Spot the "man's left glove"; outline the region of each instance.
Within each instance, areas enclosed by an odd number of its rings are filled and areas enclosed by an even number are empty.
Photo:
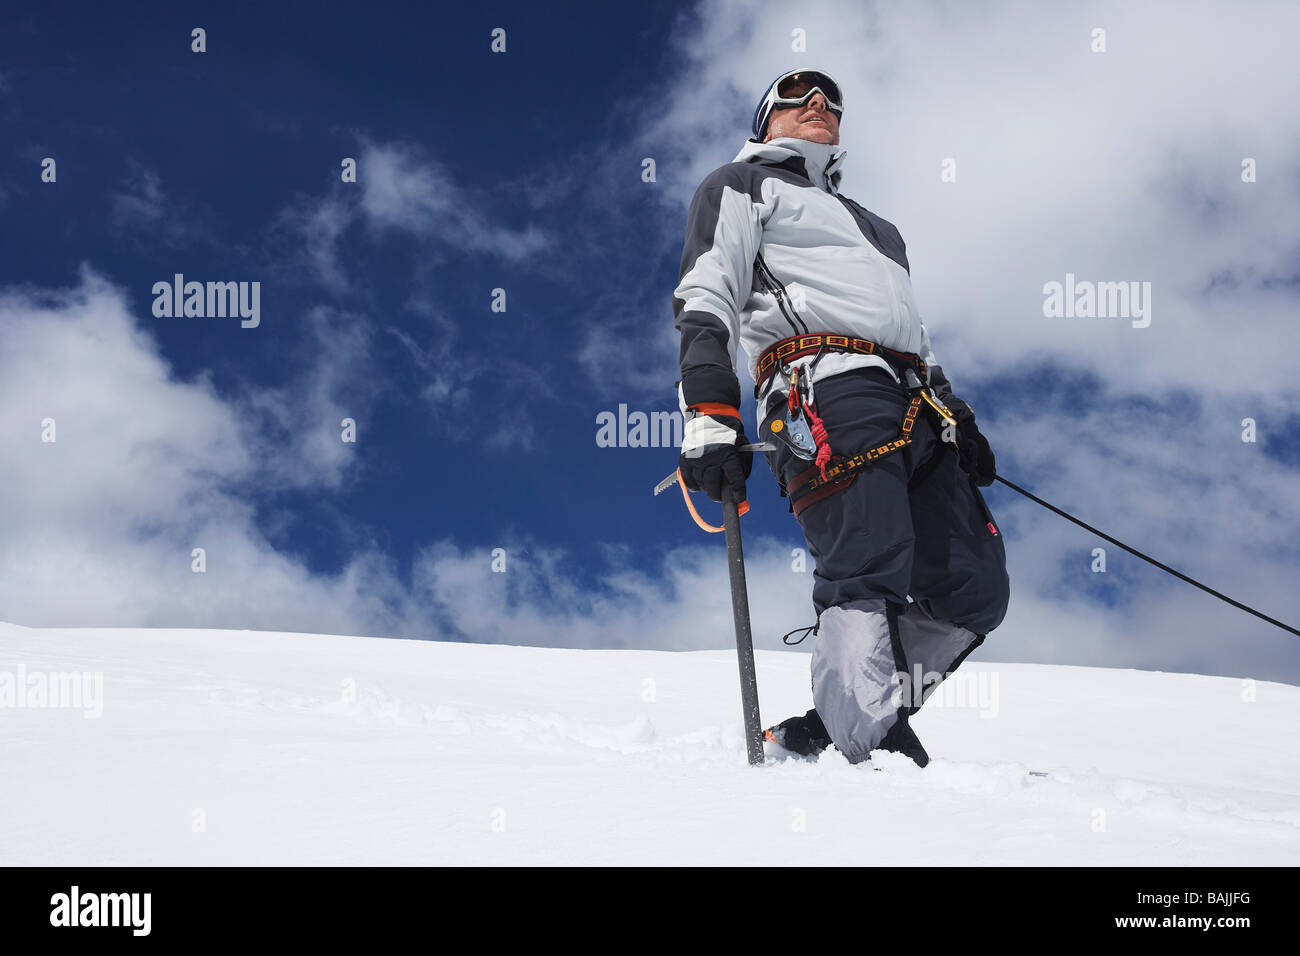
[[[975,423],[975,416],[969,405],[954,396],[949,395],[944,402],[957,421],[956,440],[960,466],[975,479],[976,484],[981,487],[991,485],[996,475],[995,457],[986,438],[981,434]]]
[[[746,481],[752,470],[753,452],[739,451],[737,446],[748,444],[739,415],[717,410],[705,415],[695,408],[697,414],[687,420],[679,463],[683,482],[688,490],[705,492],[710,499],[721,502],[724,485],[730,486],[735,501],[739,503],[746,500]]]

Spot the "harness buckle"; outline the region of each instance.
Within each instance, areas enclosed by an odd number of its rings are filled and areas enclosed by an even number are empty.
[[[944,423],[954,429],[958,426],[955,417],[942,401],[935,396],[931,387],[926,383],[921,381],[914,369],[910,367],[906,369],[906,378],[909,389],[915,394],[919,394]]]

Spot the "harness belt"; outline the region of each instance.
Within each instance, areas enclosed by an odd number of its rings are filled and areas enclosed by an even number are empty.
[[[816,354],[820,351],[872,355],[882,358],[900,373],[909,368],[915,371],[922,382],[927,380],[926,364],[919,355],[892,350],[862,338],[829,333],[809,333],[783,339],[768,348],[760,355],[755,372],[755,397],[759,398],[764,387],[782,366],[800,358]]]
[[[913,397],[902,422],[900,438],[858,453],[852,457],[834,456],[824,470],[816,465],[801,472],[792,479],[786,489],[793,512],[796,517],[807,507],[841,490],[851,484],[860,469],[910,444],[912,440],[912,431],[922,404],[922,392],[918,391]]]

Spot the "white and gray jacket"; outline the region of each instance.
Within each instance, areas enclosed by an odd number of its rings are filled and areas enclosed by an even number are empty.
[[[896,227],[838,192],[846,149],[792,138],[777,138],[765,144],[749,139],[733,161],[708,174],[697,190],[690,205],[678,285],[673,294],[674,323],[681,334],[681,382],[679,394],[683,410],[702,402],[740,407],[740,388],[736,371],[737,345],[743,350],[752,377],[760,354],[777,341],[803,332],[831,332],[864,338],[890,349],[919,354],[931,370],[930,381],[940,393],[948,391],[914,299],[904,243]],[[814,381],[858,367],[879,365],[898,378],[885,360],[876,356],[834,353],[823,355],[814,372]],[[706,444],[735,442],[735,435],[720,425],[688,414],[684,452]],[[781,376],[776,376],[769,395],[782,392]],[[761,423],[766,402],[759,402],[758,415]]]

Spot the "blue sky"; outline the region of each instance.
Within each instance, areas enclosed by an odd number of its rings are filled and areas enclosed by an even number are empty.
[[[525,5],[477,8],[473,15],[415,4],[370,12],[363,24],[343,8],[306,17],[253,4],[194,12],[167,4],[151,17],[87,5],[21,17],[5,32],[8,99],[7,220],[25,223],[25,237],[2,262],[4,282],[67,286],[85,261],[126,290],[143,325],[182,380],[209,370],[220,395],[252,383],[270,387],[314,360],[302,316],[318,306],[349,315],[340,324],[363,327],[371,340],[354,389],[370,396],[360,420],[362,464],[334,497],[297,493],[278,503],[300,519],[279,543],[302,551],[316,570],[339,569],[351,551],[333,526],[336,509],[383,534],[390,552],[404,562],[433,533],[500,541],[520,524],[564,546],[625,531],[628,512],[644,514],[645,457],[602,454],[593,445],[593,410],[603,399],[581,375],[568,374],[565,346],[598,319],[592,299],[629,309],[621,273],[654,274],[666,303],[676,264],[598,216],[605,201],[629,219],[645,215],[633,190],[598,199],[583,196],[599,137],[618,137],[619,110],[582,105],[612,89],[649,97],[669,18],[663,5],[638,6],[635,18],[588,4],[577,21]],[[363,155],[369,142],[435,164],[462,193],[470,214],[513,234],[534,230],[538,253],[509,259],[488,248],[462,251],[452,222],[431,223],[428,235],[350,225],[339,237],[347,289],[330,289],[297,259],[303,237],[286,214],[359,191],[338,181],[341,157]],[[180,271],[193,279],[261,279],[265,320],[255,331],[207,320],[154,320],[147,314],[152,283]],[[444,405],[419,397],[428,380],[413,351],[445,348],[451,361],[444,373],[465,399]],[[56,157],[60,181],[44,192],[28,183],[36,154]],[[519,427],[519,443],[482,449],[483,437]],[[190,52],[191,25],[206,26],[209,53]],[[507,53],[489,52],[490,30],[507,27]],[[507,314],[489,311],[492,288],[507,289]],[[665,407],[671,407],[672,368],[661,369]],[[602,258],[592,251],[608,241],[618,250]],[[660,452],[655,468],[666,471],[673,458]],[[449,326],[430,323],[429,307]]]
[[[1238,18],[1227,7],[987,5],[981,16],[947,6],[687,3],[314,6],[170,4],[113,11],[87,2],[5,13],[0,28],[0,181],[4,463],[12,479],[0,554],[0,618],[23,624],[184,624],[600,646],[719,647],[731,640],[720,540],[702,540],[675,496],[652,500],[648,488],[676,464],[672,450],[597,447],[595,417],[603,411],[673,409],[676,372],[671,308],[687,202],[697,182],[743,144],[753,103],[771,76],[801,61],[832,70],[846,87],[844,192],[901,227],[934,346],[958,393],[973,400],[1005,474],[1108,531],[1280,618],[1298,620],[1296,311],[1300,293],[1300,127],[1289,105],[1298,71],[1282,40],[1297,13],[1281,4]],[[1088,570],[1096,540],[997,487],[988,495],[1009,542],[1014,608],[986,656],[1300,679],[1300,644],[1111,549],[1105,577]],[[790,567],[801,537],[760,460],[747,521],[758,645],[809,619],[809,576]],[[1154,322],[1142,330],[1123,320],[1045,319],[1041,286],[1066,276],[1154,283]],[[262,322],[153,317],[151,286],[180,272],[194,280],[262,282]],[[47,414],[59,421],[58,459],[36,437]],[[357,420],[357,444],[337,440],[342,417]],[[340,182],[342,158],[358,159],[359,182]],[[1242,157],[1258,161],[1259,181],[1241,183]],[[209,553],[204,576],[188,567],[195,546]],[[42,158],[57,160],[57,183],[40,182]],[[940,182],[940,162],[957,159],[958,182]],[[193,27],[207,30],[207,53],[190,52]],[[1257,419],[1258,442],[1239,440],[1244,417]],[[493,548],[506,551],[508,573],[491,573]],[[507,312],[490,311],[493,288],[506,289]],[[1107,29],[1107,52],[1089,49],[1096,27]],[[490,52],[495,27],[506,29],[506,53]],[[808,52],[791,51],[792,30],[806,33]]]

